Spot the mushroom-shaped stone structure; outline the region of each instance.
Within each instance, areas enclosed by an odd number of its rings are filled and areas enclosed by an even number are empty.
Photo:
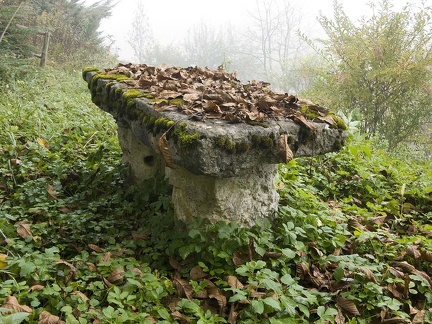
[[[251,226],[261,219],[273,217],[277,209],[279,198],[274,182],[278,163],[285,163],[296,157],[316,155],[338,150],[343,146],[346,136],[344,122],[326,109],[285,93],[271,91],[266,83],[253,81],[243,84],[232,74],[221,69],[211,70],[206,68],[154,67],[144,65],[120,64],[116,67],[103,71],[93,68],[83,69],[83,75],[91,92],[92,100],[96,105],[113,116],[118,124],[118,135],[123,154],[123,161],[129,163],[133,180],[137,183],[153,177],[159,172],[163,172],[173,186],[173,201],[176,218],[187,222],[196,217],[206,218],[212,222],[220,221],[235,222],[241,226]]]

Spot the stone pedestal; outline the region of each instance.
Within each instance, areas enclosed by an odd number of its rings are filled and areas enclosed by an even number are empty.
[[[145,93],[124,83],[109,77],[105,79],[96,72],[87,72],[83,76],[89,84],[93,102],[112,115],[117,120],[119,141],[123,152],[123,161],[129,163],[133,182],[140,182],[152,177],[158,172],[164,173],[173,187],[173,200],[176,218],[187,222],[196,217],[206,218],[213,222],[219,221],[234,222],[242,226],[251,226],[258,220],[273,217],[277,209],[279,199],[274,183],[278,163],[284,163],[297,156],[312,156],[338,150],[343,146],[346,136],[344,131],[333,124],[312,122],[295,112],[297,120],[285,118],[270,118],[261,122],[233,123],[226,119],[216,118],[203,119],[198,115],[190,116],[180,113],[172,101],[158,107],[159,99],[145,98]],[[323,120],[329,121],[330,116],[324,116]]]
[[[275,189],[274,180],[277,170],[277,165],[266,164],[252,168],[246,173],[233,177],[222,178],[196,175],[182,168],[174,169],[168,169],[167,175],[173,187],[173,201],[175,208],[175,214],[177,218],[186,222],[190,221],[193,217],[203,217],[213,222],[219,221],[234,222],[239,225],[244,226],[252,226],[258,219],[273,218],[278,206],[279,196]]]

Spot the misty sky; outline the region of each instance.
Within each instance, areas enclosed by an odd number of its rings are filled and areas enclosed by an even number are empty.
[[[251,15],[256,7],[256,2],[261,2],[265,0],[181,0],[117,0],[111,17],[102,22],[101,29],[104,35],[112,35],[120,59],[126,61],[134,61],[132,51],[127,41],[132,28],[132,22],[134,18],[138,3],[142,2],[146,10],[145,14],[148,18],[153,32],[159,43],[164,44],[174,43],[184,38],[189,30],[193,29],[197,25],[203,23],[216,27],[229,23],[234,28],[246,28],[251,21]],[[314,35],[319,33],[320,27],[317,22],[316,18],[321,11],[325,16],[331,17],[333,12],[333,0],[289,0],[291,5],[301,14],[304,32]],[[339,0],[345,11],[354,21],[372,12],[369,3],[380,3],[376,0]],[[406,0],[392,0],[396,10],[406,4]],[[414,5],[419,4],[422,0],[411,0]],[[87,0],[86,3],[92,4],[96,0]],[[432,0],[426,0],[427,4]]]

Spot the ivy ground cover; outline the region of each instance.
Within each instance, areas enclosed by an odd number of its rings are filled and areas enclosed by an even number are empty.
[[[281,198],[277,218],[248,229],[239,228],[234,224],[208,224],[199,220],[187,227],[174,221],[169,186],[161,179],[144,183],[140,186],[129,186],[124,182],[126,167],[122,165],[114,121],[91,103],[88,92],[79,72],[48,71],[34,73],[23,81],[12,82],[0,88],[0,292],[0,323],[361,323],[427,323],[432,321],[432,266],[432,170],[430,162],[390,156],[358,136],[353,136],[341,152],[315,158],[299,159],[280,165],[276,184]]]

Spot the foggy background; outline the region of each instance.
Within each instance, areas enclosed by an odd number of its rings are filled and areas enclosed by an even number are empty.
[[[297,93],[309,86],[308,67],[320,64],[319,58],[306,41],[316,39],[324,34],[318,20],[319,16],[332,17],[334,0],[227,0],[211,1],[187,0],[183,1],[167,0],[152,1],[138,0],[118,0],[114,8],[112,16],[102,21],[100,32],[106,37],[106,43],[122,62],[144,63],[157,66],[163,64],[184,66],[197,65],[214,69],[220,66],[231,72],[236,72],[239,80],[264,80],[270,82],[274,89]],[[373,15],[379,6],[379,1],[368,1],[339,0],[352,22]],[[402,0],[393,0],[394,9],[398,10],[407,3]],[[411,1],[413,7],[420,6],[421,0]]]

